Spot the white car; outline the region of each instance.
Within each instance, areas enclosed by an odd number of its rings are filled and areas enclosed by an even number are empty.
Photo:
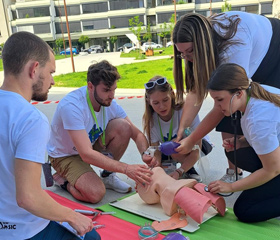
[[[167,41],[166,47],[169,47],[173,45],[173,43],[174,42],[170,41],[168,43]]]
[[[143,42],[142,49],[143,50],[147,50],[149,48],[154,48],[152,49],[156,48],[160,48],[164,47],[160,44],[159,44],[152,42],[145,42],[144,44]]]

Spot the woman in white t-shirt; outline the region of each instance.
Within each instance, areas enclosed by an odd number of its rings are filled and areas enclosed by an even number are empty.
[[[185,103],[178,133],[178,142],[181,138],[184,130],[194,120],[189,116],[195,116],[199,111],[203,101],[207,94],[206,86],[211,73],[220,65],[226,63],[235,63],[241,66],[245,69],[247,76],[256,82],[280,88],[280,43],[279,39],[280,33],[280,20],[275,18],[268,18],[261,15],[237,11],[231,11],[208,17],[195,13],[190,13],[183,16],[178,20],[174,28],[172,36],[172,40],[174,44],[174,78],[178,97],[183,99],[184,87],[188,93],[186,100],[187,103],[197,103],[195,104],[186,104]],[[182,140],[181,145],[177,150],[181,153],[185,153],[189,152],[198,140],[217,126],[216,130],[222,133],[222,137],[225,138],[232,136],[233,132],[229,118],[224,117],[220,112],[216,112],[214,107],[202,121],[208,124],[200,124],[191,136]],[[226,175],[222,178],[226,181],[231,181],[233,167],[230,163]],[[242,136],[242,131],[238,127],[237,133]]]
[[[151,146],[157,146],[161,143],[172,140],[177,137],[178,129],[182,113],[183,102],[175,104],[175,94],[171,85],[167,82],[166,77],[156,76],[149,81],[149,82],[145,84],[145,112],[143,116],[143,122],[144,132],[146,135]],[[193,166],[199,158],[199,151],[197,149],[188,154],[173,154],[169,156],[162,154],[158,151],[155,152],[155,157],[152,163],[147,164],[153,166],[159,166],[163,167],[166,173],[171,175],[173,178],[178,179],[181,177],[186,178],[191,178],[195,179],[199,182],[203,181],[196,171]],[[196,128],[196,127],[200,122],[198,114],[190,126],[190,131]],[[181,167],[177,169],[176,164],[177,162],[181,163]],[[201,140],[197,144],[201,147]],[[210,143],[204,142],[206,144],[211,147]]]
[[[280,149],[279,145],[280,137],[280,89],[265,85],[261,85],[248,79],[246,72],[240,65],[229,63],[220,66],[213,73],[207,85],[209,92],[215,103],[215,108],[220,110],[226,116],[232,116],[237,111],[241,111],[241,126],[244,136],[236,140],[236,165],[252,174],[242,179],[232,183],[228,183],[221,181],[215,181],[209,184],[208,189],[214,193],[226,193],[239,191],[243,191],[235,203],[234,207],[234,211],[239,220],[245,222],[256,222],[263,221],[280,216],[280,175]],[[224,139],[223,145],[227,153],[228,159],[234,163],[234,138]]]

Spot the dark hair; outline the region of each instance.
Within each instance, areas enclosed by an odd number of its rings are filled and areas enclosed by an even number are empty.
[[[175,110],[177,110],[181,109],[184,103],[185,102],[181,102],[177,103],[175,98],[175,94],[173,89],[170,83],[166,82],[165,84],[161,85],[155,84],[153,88],[145,90],[145,112],[144,112],[142,121],[143,123],[143,130],[146,135],[148,139],[149,144],[151,144],[151,128],[153,125],[152,117],[154,112],[154,110],[150,104],[149,101],[150,95],[157,91],[164,92],[168,92],[171,96],[171,108]],[[151,82],[158,80],[156,79],[164,78],[161,76],[156,76],[152,78],[148,81]]]
[[[90,65],[88,69],[87,76],[87,82],[91,82],[94,86],[100,85],[98,84],[102,81],[106,86],[111,87],[115,82],[117,80],[121,77],[120,76],[117,70],[117,68],[110,64],[108,61],[104,60],[103,61]]]
[[[10,74],[16,76],[22,72],[23,68],[28,61],[33,60],[39,62],[40,66],[44,67],[46,63],[50,60],[50,51],[53,52],[49,45],[40,38],[32,33],[26,32],[19,32],[11,35],[5,43],[2,53],[3,62],[3,66],[5,74]]]
[[[224,90],[233,93],[237,92],[241,90],[245,90],[250,93],[251,97],[258,99],[264,100],[265,101],[269,101],[280,107],[280,96],[276,94],[271,93],[265,90],[259,83],[255,82],[251,82],[248,78],[246,72],[243,67],[233,63],[228,63],[220,66],[213,72],[209,80],[207,85],[207,89],[215,91],[220,91]]]
[[[184,88],[184,81],[185,83],[187,92],[191,91],[195,91],[198,97],[197,104],[201,104],[203,100],[207,95],[206,86],[209,78],[213,70],[215,70],[222,60],[221,54],[225,51],[232,45],[240,43],[236,41],[231,40],[236,33],[240,18],[236,15],[227,17],[223,14],[215,15],[208,18],[202,15],[195,13],[190,13],[183,16],[177,21],[172,34],[172,39],[174,44],[178,43],[193,42],[193,62],[186,61],[185,68],[185,80],[183,80],[182,64],[182,60],[176,56],[180,55],[175,46],[174,49],[174,76],[177,92],[176,96],[179,101],[183,98]],[[221,30],[219,33],[214,26],[218,26]]]

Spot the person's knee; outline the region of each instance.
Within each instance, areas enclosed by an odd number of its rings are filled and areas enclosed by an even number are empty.
[[[132,134],[132,127],[130,123],[125,119],[119,119],[121,118],[112,120],[114,134],[116,134],[122,138],[130,138]]]
[[[94,187],[94,190],[89,193],[86,194],[89,202],[94,204],[100,202],[104,197],[106,193],[106,190],[104,185],[101,185],[97,187]]]
[[[248,206],[245,206],[245,204],[242,204],[237,201],[234,205],[233,210],[235,215],[238,219],[238,220],[242,222],[249,223],[255,222],[255,220],[248,211]]]

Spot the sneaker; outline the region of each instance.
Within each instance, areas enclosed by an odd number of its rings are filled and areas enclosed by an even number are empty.
[[[202,182],[202,178],[200,176],[196,171],[194,167],[190,168],[187,172],[185,172],[181,178],[184,179],[194,179],[198,182],[200,183]]]
[[[119,178],[116,175],[116,173],[112,173],[107,177],[101,177],[102,180],[104,184],[107,189],[111,189],[117,192],[122,193],[127,193],[131,192],[132,189],[130,185],[123,181]]]
[[[53,176],[54,184],[67,191],[68,191],[67,188],[67,184],[70,182],[66,181],[68,180],[64,178],[57,173],[53,174]]]
[[[235,170],[233,169],[231,169],[227,168],[226,173],[220,180],[225,182],[230,183],[235,182],[236,180]],[[238,174],[238,179],[241,179],[243,174],[243,172],[242,172]]]

